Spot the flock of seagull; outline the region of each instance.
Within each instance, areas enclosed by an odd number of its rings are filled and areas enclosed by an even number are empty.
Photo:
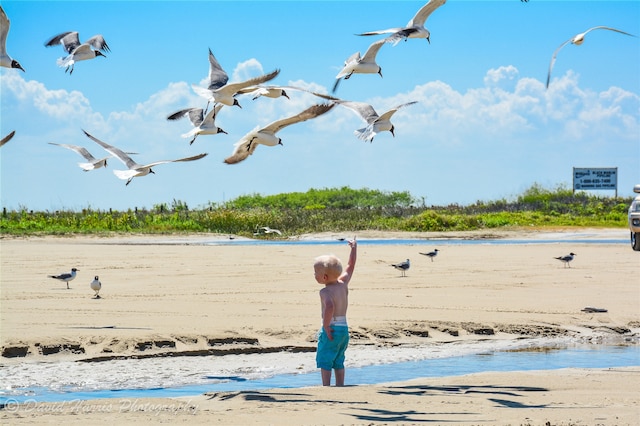
[[[401,272],[401,277],[406,277],[406,273],[411,267],[410,259],[406,259],[405,261],[396,263],[390,265]],[[576,254],[572,252],[567,255],[556,257],[553,258],[561,261],[564,265],[564,267],[570,267],[570,263],[576,255]],[[432,263],[439,252],[437,248],[432,251],[428,252],[419,252],[419,254],[423,255],[431,259]]]
[[[235,164],[245,160],[254,153],[258,145],[273,146],[282,145],[282,139],[276,134],[285,127],[318,117],[328,112],[337,104],[354,111],[367,125],[355,131],[355,135],[361,140],[371,142],[378,133],[388,131],[395,136],[391,118],[399,109],[418,103],[414,101],[401,104],[379,115],[372,105],[362,102],[345,100],[329,95],[317,93],[291,86],[264,86],[280,74],[278,69],[264,75],[239,82],[229,83],[229,76],[209,49],[209,69],[208,88],[192,85],[195,93],[207,99],[206,108],[192,107],[185,108],[168,115],[167,120],[178,120],[187,116],[194,128],[181,136],[190,139],[191,146],[199,135],[214,135],[227,132],[216,124],[216,117],[223,106],[240,106],[237,95],[251,95],[253,100],[263,96],[273,98],[284,97],[289,98],[287,91],[297,90],[311,93],[323,99],[323,103],[316,104],[294,115],[277,120],[263,127],[256,127],[235,143],[233,153],[223,160],[227,164]],[[341,81],[346,80],[356,74],[382,74],[382,69],[376,61],[376,56],[384,44],[397,45],[400,41],[414,39],[426,39],[430,44],[430,32],[425,26],[426,21],[434,11],[445,4],[447,0],[430,0],[422,6],[405,26],[364,32],[357,36],[386,36],[371,43],[363,55],[358,51],[347,58],[341,70],[336,75],[332,93],[336,92]],[[57,60],[57,65],[64,68],[71,76],[77,62],[90,60],[104,55],[111,50],[103,36],[98,34],[81,43],[78,32],[70,31],[56,35],[44,43],[47,48],[61,45],[66,55]],[[151,167],[165,163],[194,161],[206,157],[206,153],[179,159],[158,161],[142,165],[137,163],[125,152],[100,140],[83,130],[84,134],[127,166],[127,170],[114,170],[114,174],[128,185],[133,178],[155,173]],[[9,56],[6,49],[6,41],[11,23],[0,5],[0,66],[25,71],[18,61]],[[609,30],[629,36],[633,35],[612,27],[596,26],[565,41],[554,51],[549,67],[546,86],[549,86],[552,71],[558,52],[567,44],[581,45],[589,32],[598,29]],[[108,157],[97,159],[85,148],[72,145],[50,143],[76,152],[88,161],[78,165],[85,171],[106,167]],[[15,135],[14,130],[0,140],[1,147]]]

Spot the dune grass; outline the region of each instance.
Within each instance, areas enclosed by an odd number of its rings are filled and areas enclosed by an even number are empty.
[[[10,212],[4,208],[0,222],[0,234],[20,236],[27,235],[104,234],[138,233],[147,234],[178,233],[214,233],[252,236],[258,226],[267,226],[279,229],[286,235],[321,232],[348,232],[368,230],[425,232],[430,231],[460,231],[523,227],[598,227],[627,228],[627,210],[632,198],[606,197],[573,191],[560,186],[550,190],[535,184],[513,200],[479,201],[470,205],[427,206],[424,199],[418,200],[406,192],[385,192],[376,190],[344,188],[312,189],[304,193],[286,193],[268,196],[258,194],[242,196],[222,204],[213,204],[192,210],[183,201],[175,200],[170,204],[159,204],[150,209],[135,208],[124,211],[85,209],[81,211],[31,211],[24,207]]]

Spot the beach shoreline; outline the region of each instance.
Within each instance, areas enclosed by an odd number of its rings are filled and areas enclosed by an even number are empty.
[[[314,257],[329,251],[344,258],[348,249],[335,241],[350,234],[299,235],[294,241],[314,241],[310,245],[280,244],[258,245],[215,244],[230,239],[225,235],[191,235],[3,238],[0,242],[2,352],[0,365],[8,366],[23,363],[161,357],[300,351],[312,358],[319,321],[318,285],[313,282],[311,263]],[[349,316],[353,347],[402,347],[427,343],[470,342],[481,340],[509,341],[522,338],[566,337],[596,345],[616,341],[635,345],[640,334],[639,285],[632,280],[637,268],[637,255],[627,244],[595,243],[586,240],[628,239],[627,230],[569,230],[452,233],[357,233],[362,242],[352,288]],[[70,407],[60,413],[33,413],[0,411],[0,418],[10,421],[28,419],[30,423],[78,416]],[[247,394],[207,399],[198,415],[215,416],[209,405],[227,405],[233,415],[235,401],[247,402]],[[225,424],[278,423],[276,415],[253,422],[241,414],[219,417]],[[80,269],[70,289],[46,276],[73,268]],[[373,397],[383,406],[386,394],[374,385],[347,389]],[[527,244],[455,244],[459,241],[503,239],[526,240]],[[412,267],[403,279],[389,264],[411,257]],[[126,410],[118,418],[126,423],[149,418],[150,413]],[[96,274],[103,281],[102,299],[94,299],[88,284]],[[620,379],[624,401],[639,401],[634,387]],[[366,239],[416,239],[402,244],[366,245]],[[578,253],[574,262],[566,266],[553,258],[571,252]],[[322,390],[313,389],[303,404],[322,411],[314,399]],[[436,248],[446,240],[434,262],[418,253]],[[292,415],[284,404],[269,404],[284,416]],[[335,422],[360,424],[358,418],[346,416]],[[615,379],[598,368],[588,374]],[[555,372],[538,373],[556,384]],[[600,424],[624,424],[624,417],[606,421]],[[508,411],[508,407],[485,407],[493,417],[496,409]],[[519,373],[495,374],[502,381]],[[591,389],[592,398],[602,398],[601,390]],[[424,421],[407,416],[404,423]],[[568,374],[577,381],[581,372]],[[585,311],[590,306],[604,311]],[[604,407],[593,415],[601,416]]]

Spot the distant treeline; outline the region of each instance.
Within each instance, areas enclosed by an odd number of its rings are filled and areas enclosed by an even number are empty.
[[[134,208],[126,211],[84,209],[80,211],[37,212],[22,208],[17,211],[3,210],[0,222],[0,233],[13,235],[46,234],[153,233],[173,233],[204,232],[252,236],[258,227],[267,226],[281,230],[284,236],[320,232],[349,232],[365,230],[402,231],[459,231],[509,227],[553,227],[558,226],[599,227],[627,227],[627,210],[632,198],[613,198],[572,191],[561,186],[550,190],[535,184],[514,200],[480,201],[470,205],[427,206],[424,199],[417,199],[408,192],[388,192],[368,189],[332,188],[264,196],[258,194],[241,196],[228,202],[192,209],[180,200],[156,205],[151,209]]]

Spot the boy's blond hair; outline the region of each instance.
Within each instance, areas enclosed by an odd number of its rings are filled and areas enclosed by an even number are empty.
[[[314,262],[314,267],[321,267],[326,275],[332,280],[337,279],[341,274],[343,270],[342,264],[339,258],[332,254],[327,255],[323,255],[316,258]]]

